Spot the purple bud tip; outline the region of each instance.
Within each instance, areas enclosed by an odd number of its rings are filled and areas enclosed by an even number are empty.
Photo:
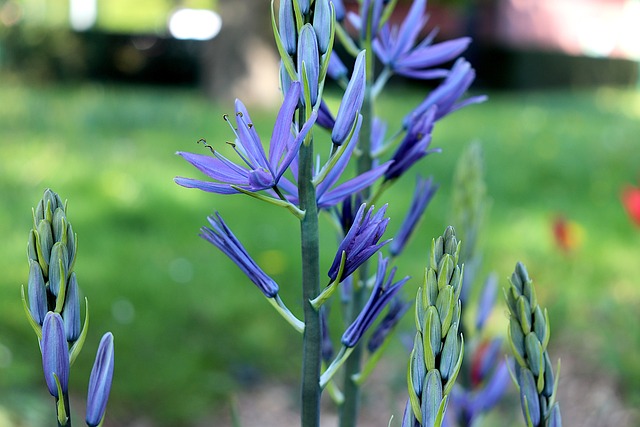
[[[114,354],[113,335],[109,332],[102,337],[96,356],[93,368],[90,376],[87,400],[86,422],[90,427],[94,427],[100,424],[104,416],[109,395],[113,377],[114,361]]]

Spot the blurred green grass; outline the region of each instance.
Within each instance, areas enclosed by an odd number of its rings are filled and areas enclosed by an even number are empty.
[[[299,314],[297,222],[290,214],[242,196],[226,197],[180,188],[171,181],[175,175],[200,176],[173,152],[179,150],[205,152],[195,141],[202,137],[218,147],[232,136],[221,116],[233,106],[210,104],[196,91],[88,84],[77,86],[30,86],[7,80],[0,82],[0,232],[4,239],[0,252],[0,404],[13,405],[29,392],[46,399],[36,341],[25,320],[19,297],[20,285],[27,282],[26,241],[31,224],[31,209],[48,186],[69,201],[69,218],[78,235],[79,249],[76,270],[81,289],[89,300],[92,321],[86,346],[72,372],[71,389],[83,400],[96,346],[103,331],[112,330],[116,338],[116,377],[109,406],[112,420],[126,420],[144,415],[168,425],[185,424],[206,414],[241,385],[276,374],[295,381],[299,368],[299,339],[231,262],[197,235],[207,216],[218,209],[261,266],[281,284],[284,300]],[[549,307],[554,340],[590,350],[589,356],[623,383],[630,401],[639,401],[640,367],[634,354],[640,349],[640,330],[638,326],[640,230],[628,220],[619,199],[621,187],[640,178],[640,93],[605,88],[589,91],[492,94],[488,103],[457,112],[437,125],[432,144],[444,150],[424,159],[415,170],[434,177],[442,185],[400,265],[400,273],[414,276],[406,295],[415,293],[431,239],[447,226],[453,169],[460,152],[473,140],[480,140],[484,150],[488,190],[492,204],[481,239],[486,271],[495,270],[504,281],[519,259],[527,265],[544,306]],[[420,91],[400,86],[382,100],[382,113],[396,123],[419,100]],[[388,193],[391,236],[400,222],[412,192],[413,176],[407,176]],[[581,244],[567,255],[554,244],[551,225],[558,214],[568,218],[580,235]],[[250,111],[260,134],[268,138],[276,111]],[[328,267],[335,245],[332,231],[325,220],[323,227],[324,266]],[[501,306],[494,322],[499,329],[506,324]],[[398,362],[400,376],[405,371],[405,360]]]

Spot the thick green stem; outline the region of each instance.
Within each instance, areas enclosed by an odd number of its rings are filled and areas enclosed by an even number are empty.
[[[312,183],[313,165],[313,149],[312,140],[307,140],[300,149],[300,162],[298,184],[301,207],[305,212],[301,225],[302,274],[304,318],[305,328],[303,336],[302,408],[301,414],[303,427],[319,427],[320,411],[320,400],[321,336],[320,315],[312,306],[310,301],[318,296],[320,290],[318,212],[316,200],[315,188]]]
[[[360,398],[360,386],[351,378],[361,372],[362,346],[358,344],[345,364],[345,375],[343,389],[345,399],[340,411],[340,427],[355,427],[357,422]],[[371,129],[373,114],[373,103],[371,91],[371,80],[373,73],[372,57],[369,50],[367,54],[367,86],[362,109],[363,121],[359,142],[360,156],[357,163],[357,173],[361,174],[372,169],[372,158],[370,153]],[[367,292],[366,283],[368,276],[368,263],[366,262],[359,268],[359,275],[360,283],[355,283],[352,298],[347,309],[347,318],[350,323],[356,318],[362,309],[367,299]],[[364,199],[370,197],[368,189],[363,192]]]

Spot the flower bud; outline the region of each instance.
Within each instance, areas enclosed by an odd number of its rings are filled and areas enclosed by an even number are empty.
[[[104,416],[109,395],[112,382],[114,365],[114,356],[113,335],[109,332],[102,337],[97,353],[90,377],[89,382],[87,401],[86,422],[90,427],[98,426],[102,420]]]
[[[54,241],[50,222],[42,219],[38,224],[36,229],[37,235],[36,248],[38,255],[38,259],[43,269],[43,273],[47,276],[50,254]]]
[[[64,307],[62,312],[62,316],[64,323],[65,332],[67,341],[72,344],[78,339],[81,329],[81,317],[79,293],[76,276],[74,271],[71,275],[67,289]]]
[[[315,11],[313,19],[313,25],[318,41],[318,46],[321,53],[324,54],[328,51],[331,32],[331,21],[332,17],[331,10],[329,3],[329,0],[315,0]]]
[[[279,9],[278,30],[280,38],[284,47],[288,54],[293,56],[296,52],[297,45],[296,40],[297,35],[294,14],[292,0],[281,0]]]
[[[299,6],[302,14],[308,14],[310,9],[310,0],[296,0],[294,1],[298,1]]]
[[[332,133],[332,140],[334,144],[339,145],[344,143],[351,129],[364,100],[366,77],[365,69],[366,67],[364,50],[357,55],[351,79],[348,84],[337,114],[335,124]]]
[[[428,372],[425,379],[425,385],[422,396],[422,403],[421,407],[422,411],[422,426],[434,426],[436,417],[443,397],[442,379],[440,373],[436,368]]]
[[[531,371],[526,368],[519,368],[518,381],[520,388],[520,392],[521,404],[526,425],[530,419],[532,425],[537,426],[540,424],[540,403],[537,391],[535,379]],[[525,407],[525,402],[526,404],[526,410]]]
[[[311,104],[315,105],[318,94],[318,82],[320,70],[319,60],[318,43],[315,31],[311,24],[306,24],[301,28],[298,44],[298,62],[297,67],[301,83],[303,83],[303,68],[302,64],[304,64],[304,70],[309,87]]]
[[[59,399],[58,390],[55,379],[54,374],[58,377],[63,394],[66,395],[68,390],[69,366],[69,358],[68,345],[65,336],[64,326],[62,317],[58,313],[48,312],[45,317],[43,324],[41,346],[44,373],[47,386],[51,395]]]
[[[455,369],[461,351],[460,340],[458,333],[458,323],[453,323],[451,326],[444,343],[441,355],[439,369],[443,380],[446,380],[456,375]]]
[[[29,272],[28,287],[29,306],[31,315],[37,324],[42,325],[47,312],[47,300],[45,283],[40,265],[35,260],[30,260],[29,264],[30,266]]]
[[[54,296],[58,296],[60,290],[60,286],[64,286],[66,285],[68,261],[67,249],[61,242],[57,242],[52,246],[49,270],[49,290]]]

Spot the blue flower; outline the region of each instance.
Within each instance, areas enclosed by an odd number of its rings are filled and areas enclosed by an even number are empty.
[[[392,158],[393,162],[385,173],[385,181],[396,179],[406,172],[410,167],[423,157],[430,153],[441,151],[437,149],[428,150],[431,140],[431,133],[433,129],[437,107],[432,107],[415,120],[411,122],[406,134]]]
[[[90,375],[87,400],[86,423],[91,427],[98,426],[102,420],[104,416],[112,382],[114,366],[114,354],[113,335],[109,332],[103,335],[99,345],[93,367]]]
[[[388,24],[384,25],[373,43],[373,49],[380,61],[397,74],[412,78],[427,79],[446,77],[447,71],[442,69],[429,69],[433,67],[446,63],[458,57],[468,46],[471,41],[468,37],[432,44],[435,37],[435,31],[417,45],[416,41],[428,19],[426,13],[426,0],[415,0],[401,25],[392,27]]]
[[[348,348],[354,347],[367,330],[374,322],[382,310],[397,293],[410,277],[406,277],[397,282],[393,283],[396,268],[394,266],[385,282],[386,271],[387,271],[388,258],[384,258],[379,254],[378,268],[375,283],[371,295],[369,299],[360,313],[353,323],[347,328],[342,337],[341,341],[344,346]]]
[[[366,204],[363,203],[358,210],[354,219],[353,224],[339,246],[332,265],[329,270],[328,274],[332,282],[336,281],[341,281],[350,275],[363,263],[383,246],[388,243],[391,239],[378,243],[385,231],[390,218],[384,218],[386,211],[387,205],[385,205],[373,216],[374,207],[372,205],[365,215]],[[346,258],[344,268],[341,277],[337,277],[341,263],[342,255],[344,251]]]
[[[67,395],[70,364],[69,359],[68,345],[66,340],[63,320],[61,316],[57,313],[49,311],[46,315],[43,322],[41,346],[43,366],[46,384],[51,395],[59,399],[58,390],[54,376],[54,373],[58,378],[63,395]]]
[[[470,63],[463,58],[458,58],[442,83],[427,96],[423,102],[404,118],[403,124],[405,128],[410,126],[413,121],[422,116],[432,107],[436,106],[435,120],[438,120],[447,115],[468,105],[483,102],[488,98],[485,96],[476,96],[468,98],[462,101],[460,99],[470,86],[475,78],[475,70],[471,67]]]
[[[216,211],[215,216],[209,216],[208,219],[212,228],[202,227],[200,236],[214,245],[229,257],[249,278],[263,293],[267,298],[273,298],[278,294],[279,288],[276,282],[272,279],[256,264],[236,237],[224,222]]]
[[[439,186],[433,183],[433,178],[424,179],[417,175],[416,186],[414,192],[412,203],[400,228],[389,248],[390,252],[393,256],[397,256],[402,252],[421,217],[430,201],[433,197]]]
[[[240,166],[230,161],[212,148],[213,156],[209,156],[183,152],[177,153],[205,174],[214,180],[213,182],[180,177],[175,178],[175,182],[184,187],[222,194],[229,194],[238,193],[237,187],[253,192],[270,189],[277,185],[285,172],[297,154],[299,147],[315,121],[316,113],[314,112],[298,134],[294,136],[291,126],[301,92],[300,82],[292,82],[286,95],[275,123],[270,143],[268,159],[265,153],[260,139],[252,123],[245,106],[237,99],[236,104],[236,120],[238,128],[233,130],[236,134],[236,144],[232,144],[234,148],[247,167]]]

